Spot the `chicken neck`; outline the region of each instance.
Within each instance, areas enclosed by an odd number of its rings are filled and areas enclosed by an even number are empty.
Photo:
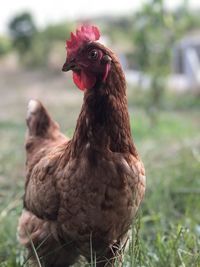
[[[117,60],[113,57],[112,67],[105,83],[103,83],[101,77],[94,88],[90,89],[85,92],[83,105],[78,119],[77,124],[71,144],[72,145],[72,149],[75,154],[80,152],[86,145],[88,145],[97,150],[104,150],[121,153],[131,153],[137,157],[137,152],[131,137],[131,131],[129,119],[126,92],[126,84],[124,75],[120,65]]]

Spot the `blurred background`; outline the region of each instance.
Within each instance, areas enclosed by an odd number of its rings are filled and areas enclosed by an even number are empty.
[[[18,244],[16,238],[17,221],[22,208],[22,200],[25,171],[25,158],[24,145],[26,106],[29,99],[34,98],[40,99],[46,106],[65,134],[72,136],[83,98],[83,94],[72,83],[71,74],[62,73],[61,69],[66,57],[65,41],[78,25],[85,23],[96,24],[102,31],[101,41],[118,55],[126,75],[128,90],[128,98],[132,131],[134,140],[146,167],[148,183],[146,196],[142,207],[132,231],[133,240],[125,257],[124,266],[181,267],[191,266],[200,267],[200,72],[200,0],[178,0],[170,1],[158,0],[134,1],[130,0],[116,1],[105,1],[77,0],[73,2],[59,0],[52,2],[42,1],[8,0],[1,3],[0,16],[1,20],[0,29],[0,195],[0,267],[28,266],[23,250]],[[85,266],[82,262],[79,266]]]

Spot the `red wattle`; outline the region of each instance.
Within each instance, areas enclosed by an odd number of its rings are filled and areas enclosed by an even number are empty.
[[[73,80],[76,85],[79,89],[84,91],[86,89],[90,89],[95,86],[96,81],[96,77],[93,75],[89,73],[87,73],[83,71],[79,72],[81,73],[73,72]]]
[[[82,82],[80,74],[79,74],[75,72],[73,72],[73,80],[76,86],[81,90],[85,90],[85,88]]]

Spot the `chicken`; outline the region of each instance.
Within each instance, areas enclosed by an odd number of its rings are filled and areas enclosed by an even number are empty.
[[[67,43],[67,58],[62,71],[72,70],[74,81],[78,88],[84,91],[84,97],[83,104],[72,139],[70,140],[60,132],[58,124],[52,120],[44,106],[37,100],[29,101],[27,119],[28,131],[26,139],[26,151],[27,155],[26,168],[26,176],[23,212],[19,220],[18,231],[18,237],[21,244],[28,248],[29,254],[37,266],[39,259],[42,266],[49,267],[66,267],[74,264],[82,255],[89,263],[94,256],[97,267],[114,266],[116,258],[121,259],[123,250],[128,240],[128,232],[145,192],[145,173],[144,168],[132,139],[127,105],[125,76],[118,60],[113,52],[97,41],[101,37],[98,28],[94,26],[82,26],[75,34],[71,33],[71,38]]]

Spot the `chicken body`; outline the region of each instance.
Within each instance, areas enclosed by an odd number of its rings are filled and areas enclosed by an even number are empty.
[[[127,240],[127,233],[145,192],[145,177],[144,168],[133,143],[131,137],[125,90],[125,80],[118,61],[112,52],[107,51],[112,59],[113,65],[106,83],[97,82],[94,88],[85,92],[83,105],[72,141],[60,133],[58,125],[51,119],[46,110],[40,102],[32,100],[29,104],[27,120],[28,132],[26,140],[27,162],[27,172],[24,201],[24,210],[19,221],[18,231],[20,242],[28,248],[33,260],[37,260],[34,254],[33,243],[44,267],[66,267],[72,265],[82,254],[90,263],[91,254],[96,257],[96,267],[113,266],[117,256],[119,259]]]

